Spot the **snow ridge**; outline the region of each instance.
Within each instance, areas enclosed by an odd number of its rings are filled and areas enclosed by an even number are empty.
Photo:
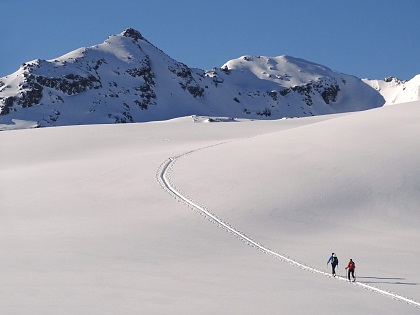
[[[264,246],[242,232],[236,229],[226,222],[221,219],[204,207],[194,201],[184,193],[180,191],[172,181],[170,176],[176,161],[184,157],[195,153],[199,151],[226,144],[236,141],[241,141],[249,138],[239,138],[239,139],[217,143],[212,145],[188,151],[178,155],[169,158],[162,163],[157,172],[156,176],[158,181],[162,188],[179,201],[184,203],[189,207],[205,217],[213,223],[224,229],[249,245],[267,254],[301,269],[316,274],[332,278],[331,274],[325,272],[312,267],[304,263],[299,262],[283,254],[281,254]],[[404,302],[415,307],[420,308],[420,302],[394,293],[380,288],[360,282],[350,282],[350,284],[358,286],[369,291],[381,294],[390,298]],[[339,276],[333,278],[341,281],[348,282],[347,278]]]
[[[415,101],[420,100],[420,75],[416,75],[415,77],[407,81],[399,79],[395,77],[388,77],[383,80],[375,80],[363,79],[364,82],[369,85],[373,88],[377,90],[384,98],[386,102],[384,105],[390,105]]]

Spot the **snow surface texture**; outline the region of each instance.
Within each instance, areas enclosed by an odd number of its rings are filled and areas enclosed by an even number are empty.
[[[208,119],[193,117],[139,124],[80,126],[0,132],[1,159],[0,270],[2,274],[0,308],[2,313],[13,314],[30,313],[91,314],[141,313],[146,314],[280,314],[419,314],[420,276],[418,265],[420,234],[420,166],[419,162],[420,102],[415,102],[355,113],[268,121]],[[350,257],[355,261],[358,283],[349,283],[329,277],[326,262],[332,251],[337,252],[340,262],[338,272],[342,280],[345,265]]]
[[[33,126],[33,121],[39,127],[90,124],[101,124],[156,121],[191,115],[229,117],[247,119],[277,119],[285,117],[300,117],[365,110],[381,106],[386,102],[378,91],[354,76],[338,73],[324,66],[289,56],[270,57],[262,56],[244,56],[228,62],[220,68],[208,70],[193,69],[182,63],[174,60],[153,45],[136,30],[128,29],[117,35],[110,36],[104,43],[90,47],[81,48],[53,60],[36,60],[24,63],[18,71],[0,79],[0,130],[29,127],[25,124],[13,124],[13,120],[30,121],[29,126]]]

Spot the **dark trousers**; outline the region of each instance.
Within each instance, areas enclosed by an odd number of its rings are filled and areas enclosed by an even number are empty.
[[[354,269],[348,269],[348,280],[350,280],[350,276],[352,276],[353,280],[354,278],[355,280]]]
[[[335,275],[336,274],[335,270],[336,266],[335,264],[331,264],[332,268],[332,274]]]

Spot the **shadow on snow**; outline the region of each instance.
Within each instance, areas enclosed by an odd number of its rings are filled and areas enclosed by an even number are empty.
[[[397,278],[377,277],[362,277],[358,276],[357,279],[359,280],[363,279],[362,282],[365,283],[377,283],[375,284],[384,283],[390,284],[407,285],[418,285],[418,283],[406,282],[397,280],[407,280],[404,278]],[[365,278],[368,281],[364,281]],[[394,280],[396,281],[391,281]]]

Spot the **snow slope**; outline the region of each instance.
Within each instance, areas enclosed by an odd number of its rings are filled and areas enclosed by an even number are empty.
[[[228,62],[220,68],[208,70],[193,69],[171,58],[148,41],[137,30],[127,29],[120,34],[110,36],[104,43],[90,47],[81,48],[52,60],[36,60],[24,63],[18,71],[0,79],[0,130],[28,127],[24,124],[13,124],[13,120],[28,121],[30,126],[34,125],[41,127],[70,125],[139,122],[163,120],[190,115],[201,115],[253,119],[277,119],[285,117],[300,117],[363,110],[382,106],[385,100],[377,91],[354,76],[338,73],[326,67],[290,56],[268,57],[245,56]]]
[[[2,276],[0,306],[2,313],[116,314],[125,313],[168,314],[260,313],[305,314],[354,314],[419,313],[420,277],[416,259],[419,255],[420,191],[419,136],[420,103],[416,102],[355,113],[268,121],[224,120],[214,123],[194,123],[206,119],[187,117],[169,121],[138,124],[81,126],[11,131],[0,133],[1,158],[0,271]],[[177,157],[164,174],[173,187],[189,201],[215,215],[235,230],[277,253],[293,260],[293,265],[263,252],[223,228],[170,194],[159,184],[164,164],[170,157]],[[358,281],[408,299],[409,303],[325,275],[327,258],[333,250],[339,255],[341,276],[346,262],[350,257],[356,262]],[[313,268],[313,272],[299,268],[297,264]]]

